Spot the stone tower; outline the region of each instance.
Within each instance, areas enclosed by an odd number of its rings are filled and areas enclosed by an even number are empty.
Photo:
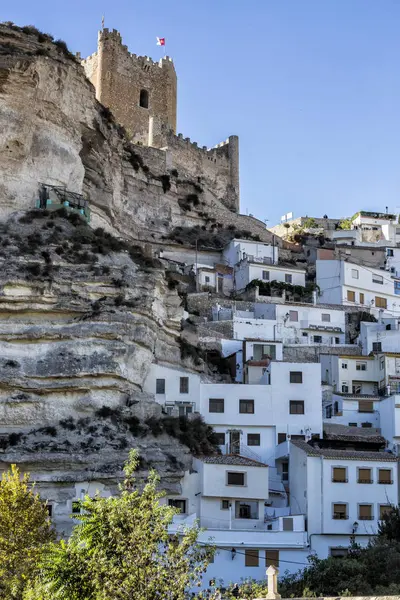
[[[168,57],[163,58],[158,62],[153,62],[150,58],[129,53],[127,46],[123,45],[120,33],[115,30],[104,29],[98,33],[98,51],[82,62],[87,76],[95,87],[97,99],[104,105],[110,108],[119,123],[125,127],[133,142],[160,148],[166,145],[165,135],[169,132],[176,134],[177,95],[177,78],[172,60]]]

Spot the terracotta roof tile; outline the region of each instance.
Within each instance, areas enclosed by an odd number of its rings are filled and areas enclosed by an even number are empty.
[[[399,459],[393,454],[386,452],[360,451],[354,450],[337,450],[326,448],[316,448],[301,440],[295,440],[290,442],[305,452],[309,456],[318,457],[322,457],[326,459],[360,460],[365,461],[397,462]]]
[[[265,469],[268,465],[262,463],[239,455],[215,455],[213,456],[204,456],[198,457],[201,461],[206,463],[213,464],[231,465],[240,466],[265,467]]]

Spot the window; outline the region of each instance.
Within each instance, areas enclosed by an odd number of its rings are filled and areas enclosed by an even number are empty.
[[[287,434],[285,433],[278,433],[278,444],[285,442],[287,439]]]
[[[353,423],[351,422],[347,424],[349,425],[347,426],[352,427],[357,427],[357,423]]]
[[[47,511],[49,518],[51,518],[53,514],[53,506],[50,504],[46,503],[45,502],[44,507]]]
[[[352,385],[352,394],[356,395],[361,394],[362,387],[361,384],[357,384],[357,383]]]
[[[358,509],[358,516],[359,520],[373,520],[373,505],[369,504],[359,504]]]
[[[210,398],[209,401],[209,412],[212,413],[224,413],[224,398],[220,399]]]
[[[293,531],[293,518],[286,518],[288,517],[282,519],[283,525],[283,531]]]
[[[189,393],[189,378],[187,377],[180,377],[180,393]]]
[[[342,369],[348,369],[348,363],[346,362],[342,362],[341,365]]]
[[[360,304],[364,304],[365,300],[364,295],[364,293],[360,293],[359,296],[359,302]]]
[[[298,311],[292,310],[290,310],[289,313],[289,320],[294,322],[298,322]]]
[[[372,472],[370,468],[359,468],[358,471],[358,483],[364,484],[368,484],[372,483]]]
[[[263,270],[262,273],[262,278],[264,281],[268,281],[270,278],[270,272],[265,270]]]
[[[322,343],[322,336],[318,335],[314,335],[313,338],[314,343]]]
[[[347,483],[347,469],[344,467],[333,467],[332,470],[332,481],[334,482]]]
[[[225,433],[221,432],[214,432],[213,435],[214,440],[217,445],[225,445]]]
[[[355,292],[353,291],[348,290],[347,293],[347,301],[354,302],[355,302]]]
[[[331,320],[331,315],[327,313],[322,313],[321,316],[322,322],[330,322]]]
[[[368,422],[363,422],[362,424],[361,422],[361,427],[364,428],[372,428],[372,423]]]
[[[186,500],[178,499],[168,499],[168,505],[175,508],[179,509],[181,514],[185,514],[186,512]]]
[[[348,548],[343,548],[341,547],[333,548],[334,547],[330,548],[330,556],[334,558],[343,558],[348,556]]]
[[[287,462],[282,462],[282,481],[288,481],[289,479],[289,463]]]
[[[342,393],[349,393],[349,387],[348,382],[343,381],[342,383],[341,390]]]
[[[304,401],[291,400],[290,403],[290,414],[304,414]]]
[[[375,307],[387,309],[387,302],[386,298],[378,297],[376,295],[375,300]]]
[[[193,407],[190,405],[184,405],[178,407],[179,416],[187,416],[187,415],[192,413],[193,411]]]
[[[380,342],[373,342],[372,344],[372,348],[373,352],[381,352],[382,350],[382,343]]]
[[[210,283],[210,278],[209,276],[205,276],[205,282],[206,284]]]
[[[279,567],[279,550],[266,550],[266,567],[272,566]]]
[[[245,566],[248,567],[258,567],[259,565],[259,550],[257,549],[245,549]]]
[[[222,499],[221,502],[221,510],[229,510],[230,506],[230,500],[226,499]]]
[[[383,284],[383,276],[376,274],[372,274],[372,282],[374,283]]]
[[[240,399],[239,402],[239,413],[244,414],[254,414],[254,400],[248,400],[244,399],[244,400]]]
[[[332,417],[332,405],[330,404],[325,407],[325,415],[327,419],[333,418]]]
[[[390,469],[378,469],[378,483],[381,484],[391,484],[393,483],[392,478],[392,470]]]
[[[335,337],[335,344],[340,344],[340,338],[339,337]]]
[[[358,403],[359,407],[358,408],[358,412],[363,413],[373,413],[374,411],[373,401],[360,400]]]
[[[291,370],[290,375],[290,383],[302,383],[303,381],[303,376],[302,378],[303,373],[301,372],[292,372]]]
[[[387,515],[391,513],[392,512],[392,508],[391,505],[379,505],[379,518],[382,519],[383,519],[384,515]]]
[[[247,435],[247,445],[250,446],[260,446],[260,434],[258,433],[251,433]]]
[[[140,96],[139,103],[140,107],[142,107],[148,109],[149,107],[149,94],[147,90],[143,89],[140,92]]]
[[[383,370],[385,367],[385,359],[386,358],[382,357],[380,359],[380,370]]]
[[[393,249],[387,248],[387,255],[388,257],[392,257],[394,256]]]
[[[245,473],[241,472],[227,472],[227,485],[244,486],[245,484]]]
[[[333,519],[341,520],[346,519],[348,518],[347,511],[347,505],[345,504],[339,503],[337,504],[333,504]]]
[[[394,294],[396,295],[400,295],[400,281],[396,280],[398,281],[394,281]],[[394,267],[392,271],[393,272],[395,272]]]
[[[285,283],[287,283],[291,284],[292,282],[292,275],[290,274],[285,274]]]
[[[259,519],[259,508],[258,501],[235,501],[235,518],[240,519]]]
[[[165,394],[165,379],[156,379],[156,394]]]
[[[366,371],[367,369],[367,363],[365,362],[358,362],[357,360],[356,365],[356,370],[359,371]]]
[[[351,269],[351,272],[352,278],[357,279],[359,278],[359,271],[356,269]]]

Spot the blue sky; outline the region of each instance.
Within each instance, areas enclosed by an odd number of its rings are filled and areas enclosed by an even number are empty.
[[[274,224],[289,210],[296,215],[333,216],[351,215],[358,210],[395,210],[400,207],[400,2],[396,0],[168,0],[69,0],[65,2],[45,0],[1,0],[0,20],[11,20],[18,24],[32,24],[66,41],[73,51],[81,51],[83,56],[95,52],[97,35],[103,13],[107,27],[119,29],[125,42],[133,52],[159,58],[160,51],[155,42],[156,35],[166,37],[168,54],[173,57],[178,75],[178,130],[201,145],[214,145],[233,134],[239,135],[241,158],[241,210]]]

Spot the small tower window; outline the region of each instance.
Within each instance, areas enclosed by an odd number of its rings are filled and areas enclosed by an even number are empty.
[[[140,92],[140,103],[139,101],[140,107],[142,107],[148,109],[149,105],[149,94],[147,90],[143,89]]]

